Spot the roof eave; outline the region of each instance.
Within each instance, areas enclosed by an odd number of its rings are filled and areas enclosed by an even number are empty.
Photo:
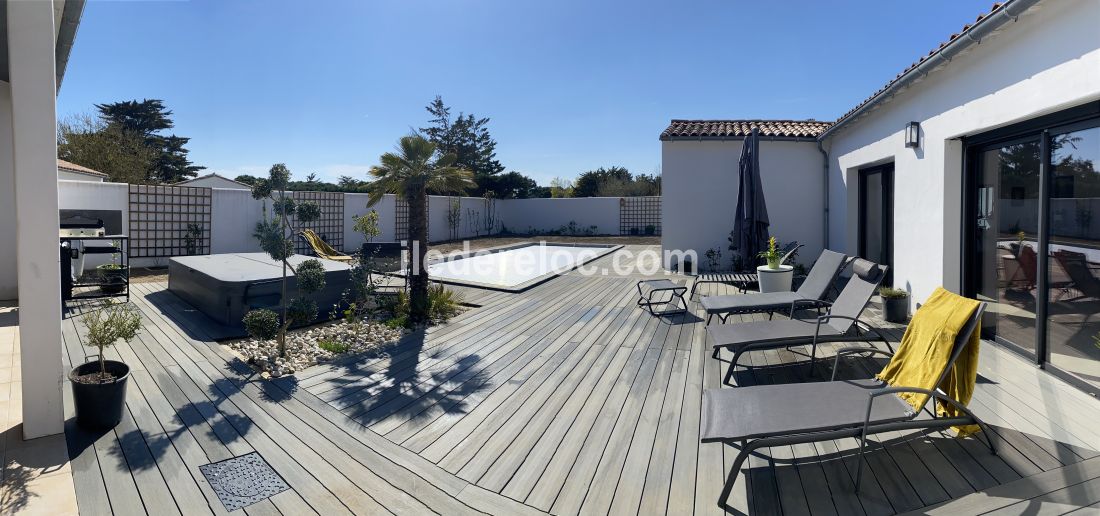
[[[840,118],[817,138],[818,141],[823,141],[838,130],[847,125],[912,83],[915,79],[925,76],[937,67],[950,62],[951,58],[972,45],[980,43],[983,38],[1010,21],[1015,21],[1021,14],[1042,0],[1006,0],[997,10],[979,20],[962,32],[958,36],[923,59],[916,65],[897,77],[881,90],[849,113]]]
[[[73,45],[85,5],[85,0],[65,0],[61,21],[59,26],[55,49],[56,87],[60,89],[68,61]]]
[[[671,136],[661,135],[659,141],[743,141],[747,136]],[[814,142],[818,139],[813,136],[796,137],[792,136],[776,136],[758,135],[761,141],[776,141],[799,142]]]

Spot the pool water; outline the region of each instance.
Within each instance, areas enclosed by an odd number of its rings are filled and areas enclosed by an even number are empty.
[[[567,271],[614,250],[611,246],[593,247],[553,245],[549,244],[533,244],[527,246],[469,256],[432,264],[428,266],[429,275],[432,279],[455,283],[512,288],[534,282],[540,279]]]

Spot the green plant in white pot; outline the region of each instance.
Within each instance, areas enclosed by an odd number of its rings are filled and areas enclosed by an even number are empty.
[[[775,237],[770,237],[768,243],[768,248],[757,256],[767,261],[768,268],[773,269],[779,269],[782,256],[780,252],[777,240]]]
[[[129,342],[140,332],[142,325],[140,313],[131,304],[108,301],[104,307],[81,316],[80,321],[87,331],[84,341],[85,345],[97,348],[97,359],[85,363],[72,369],[69,373],[78,425],[98,429],[115,427],[120,420],[125,401],[125,392],[130,368],[123,362],[105,359],[105,350],[121,340]]]

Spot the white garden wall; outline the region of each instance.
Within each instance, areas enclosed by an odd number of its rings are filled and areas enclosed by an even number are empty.
[[[374,206],[368,208],[369,195],[361,193],[346,193],[344,199],[344,232],[345,252],[354,252],[365,242],[365,238],[353,230],[355,216],[363,216],[373,209],[379,213],[379,227],[381,234],[373,240],[381,242],[394,240],[394,226],[393,222],[396,212],[395,195],[386,195]]]
[[[264,202],[252,198],[250,190],[216,188],[211,191],[211,254],[224,253],[253,252],[259,251],[259,245],[253,235],[256,224],[262,220]]]
[[[728,236],[732,229],[738,191],[738,169],[743,140],[673,140],[662,142],[662,211],[663,223],[662,246],[665,251],[693,251],[698,255],[700,268],[706,264],[704,254],[708,249],[717,248],[722,252],[722,267],[732,267],[732,252],[728,250]],[[823,157],[813,141],[764,141],[759,144],[761,179],[770,222],[770,233],[782,242],[797,241],[805,246],[800,252],[799,262],[810,264],[823,249],[823,221],[825,177]],[[664,263],[670,269],[674,264]]]
[[[955,290],[960,288],[962,168],[963,146],[960,138],[1100,99],[1100,31],[1096,31],[1096,20],[1100,20],[1100,1],[1080,2],[1044,2],[964,54],[873,111],[829,136],[825,143],[830,153],[830,192],[833,216],[830,225],[830,247],[853,253],[857,251],[858,219],[858,170],[867,166],[891,161],[895,162],[894,252],[894,284],[911,291],[914,302],[922,302],[939,284]],[[904,148],[903,130],[907,122],[916,120],[922,125],[922,148]]]
[[[511,232],[521,234],[557,231],[574,223],[580,232],[591,230],[596,235],[620,235],[619,197],[595,197],[593,198],[553,198],[500,200],[502,224]]]
[[[619,198],[585,198],[581,199],[525,199],[496,201],[496,224],[491,233],[497,234],[504,228],[518,232],[528,231],[543,232],[556,231],[574,221],[581,231],[596,225],[596,234],[619,234]],[[256,252],[260,250],[253,234],[255,226],[263,217],[263,202],[252,198],[249,190],[213,188],[211,192],[212,216],[210,243],[211,253]],[[58,182],[60,209],[118,210],[121,214],[124,232],[129,233],[128,184],[62,180]],[[429,241],[442,242],[451,238],[446,214],[452,199],[458,199],[461,206],[461,218],[457,233],[459,239],[486,235],[484,219],[488,203],[482,198],[429,196]],[[394,241],[397,210],[396,195],[387,195],[374,206],[368,208],[368,194],[346,193],[344,197],[344,252],[351,253],[357,251],[365,238],[353,230],[355,216],[361,216],[373,209],[379,213],[380,234],[375,241]],[[167,258],[136,258],[131,262],[134,267],[162,266],[167,264]],[[471,216],[478,220],[477,229],[471,222]],[[5,225],[0,231],[9,229]],[[11,281],[14,290],[14,277]]]

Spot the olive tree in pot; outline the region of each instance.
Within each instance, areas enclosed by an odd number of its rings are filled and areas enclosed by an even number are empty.
[[[883,301],[883,316],[886,321],[894,323],[905,323],[908,318],[909,301],[908,301],[909,295],[907,291],[888,287],[880,287],[879,293]]]
[[[80,321],[87,330],[85,344],[98,348],[97,360],[90,361],[72,369],[69,374],[78,424],[83,427],[95,429],[113,428],[119,423],[124,405],[129,368],[124,362],[104,359],[105,350],[120,340],[131,341],[143,327],[140,314],[131,304],[108,301],[106,306],[81,316]]]

